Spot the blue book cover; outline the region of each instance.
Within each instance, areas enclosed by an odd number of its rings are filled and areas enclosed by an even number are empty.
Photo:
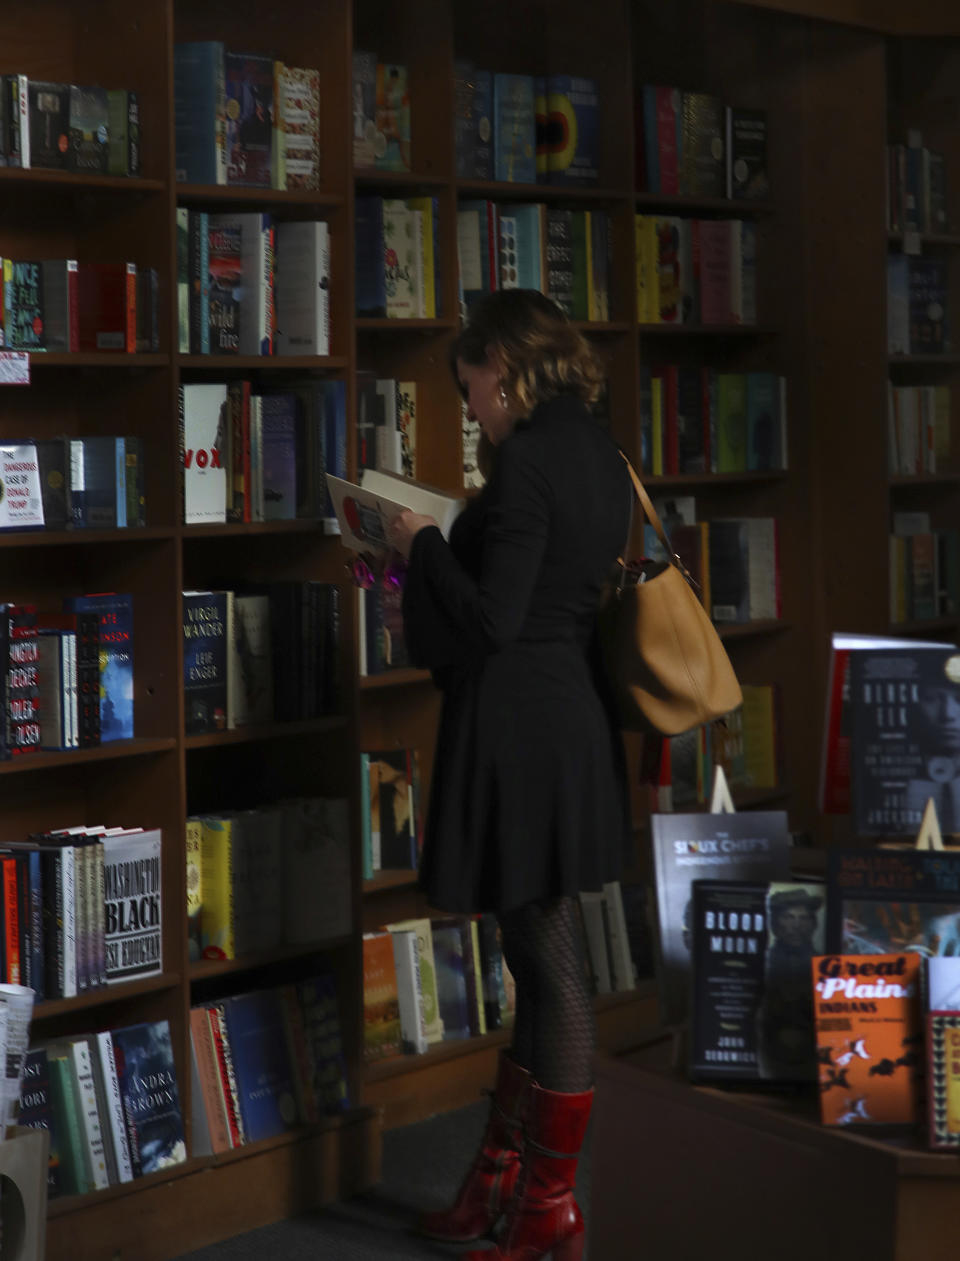
[[[333,974],[320,974],[296,983],[296,990],[302,1013],[303,1029],[312,1076],[313,1093],[320,1113],[329,1115],[343,1112],[350,1105],[336,985]]]
[[[214,185],[218,183],[218,166],[217,115],[220,104],[218,100],[223,83],[225,50],[222,41],[198,41],[176,44],[174,50],[174,79],[175,105],[174,109],[176,178],[178,182]]]
[[[134,738],[134,648],[133,599],[131,595],[110,592],[69,597],[64,600],[64,611],[77,613],[97,612],[100,622],[100,743]]]
[[[184,591],[182,597],[184,672],[185,729],[187,735],[226,730],[227,723],[227,591]]]
[[[546,128],[547,182],[552,184],[575,185],[597,184],[599,174],[599,100],[596,80],[568,75],[551,75],[546,80],[546,98],[547,120]]]
[[[299,401],[296,395],[290,393],[262,394],[262,476],[265,520],[292,520],[297,516],[298,484],[298,465],[297,434],[299,418]]]
[[[657,92],[656,85],[642,85],[642,110],[643,144],[645,163],[645,192],[660,192],[657,105]]]
[[[298,1124],[298,1109],[279,996],[275,990],[262,990],[234,996],[225,1000],[226,1022],[238,1088],[240,1109],[248,1142],[284,1133]]]
[[[444,1040],[468,1038],[471,1034],[466,966],[463,949],[463,938],[459,923],[434,920],[432,924],[432,931],[440,1015],[443,1022]]]
[[[946,260],[911,257],[909,261],[909,353],[914,354],[936,354],[948,352],[950,348],[948,317],[948,273]]]
[[[143,1176],[186,1161],[186,1148],[173,1051],[168,1020],[138,1024],[111,1031],[125,1121],[135,1176]]]
[[[355,244],[356,256],[355,269],[356,307],[357,315],[369,317],[386,317],[386,278],[384,260],[383,225],[383,199],[378,196],[362,196],[355,199]]]
[[[227,51],[225,56],[227,176],[227,184],[270,188],[272,181],[272,155],[274,112],[274,75],[273,58]]]
[[[536,182],[536,144],[534,80],[530,75],[494,74],[493,79],[494,123],[494,178],[501,181],[531,183]]]
[[[342,478],[347,478],[347,438],[345,382],[341,380],[323,382],[324,398],[324,421],[321,438],[324,467],[327,473]],[[337,517],[327,490],[324,516],[335,523]]]

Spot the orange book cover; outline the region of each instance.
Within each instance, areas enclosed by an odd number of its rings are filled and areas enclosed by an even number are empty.
[[[812,960],[821,1120],[826,1125],[914,1124],[919,1116],[919,1086],[923,1063],[919,977],[921,956],[914,952],[878,955],[816,955]]]
[[[398,992],[392,937],[388,931],[363,934],[364,1015],[364,1057],[368,1062],[401,1054],[400,1020]]]
[[[20,952],[20,936],[18,894],[18,878],[17,863],[15,857],[5,857],[2,861],[3,894],[5,921],[6,979],[8,983],[18,985],[22,983]]]

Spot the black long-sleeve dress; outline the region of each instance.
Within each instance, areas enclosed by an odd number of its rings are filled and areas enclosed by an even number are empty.
[[[454,522],[448,546],[437,527],[424,528],[414,538],[404,596],[405,635],[413,662],[431,669],[443,698],[419,880],[433,906],[452,911],[507,910],[533,900],[578,893],[618,877],[630,834],[622,742],[604,697],[594,638],[595,614],[601,586],[625,543],[632,495],[625,466],[614,443],[578,399],[565,394],[538,406],[497,449],[492,477]]]

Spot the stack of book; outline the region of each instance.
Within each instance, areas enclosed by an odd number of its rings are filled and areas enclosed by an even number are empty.
[[[190,1008],[192,1080],[193,1155],[217,1154],[284,1133],[296,1127],[341,1113],[349,1104],[336,988],[333,977],[325,973],[273,988],[242,993]]]
[[[960,530],[954,527],[933,528],[929,512],[900,512],[893,513],[893,532],[890,537],[890,619],[893,624],[950,616],[960,610]]]
[[[335,531],[335,517],[325,483],[326,474],[346,476],[346,383],[341,380],[302,381],[284,389],[252,391],[250,382],[242,379],[228,382],[183,384],[179,393],[181,444],[183,460],[183,518],[186,524],[215,524],[298,519],[323,519],[327,531]]]
[[[538,203],[497,203],[493,201],[462,199],[458,204],[457,231],[460,295],[466,309],[478,298],[498,289],[521,288],[537,290],[547,295],[573,319],[583,321],[607,321],[610,317],[609,293],[612,250],[609,213],[599,210],[575,210]]]
[[[160,349],[157,269],[130,262],[78,262],[74,259],[26,260],[3,257],[2,261],[3,294],[0,342],[6,349],[33,352],[156,352]]]
[[[138,176],[140,172],[141,134],[138,92],[122,88],[114,89],[34,79],[24,74],[13,73],[0,76],[0,166],[71,171],[75,173]]]
[[[350,932],[352,920],[350,885],[350,843],[347,802],[343,798],[292,798],[255,809],[217,812],[189,817],[187,821],[188,888],[187,905],[192,958],[231,959],[285,945],[302,945],[343,938]]]
[[[21,1127],[46,1129],[50,1136],[48,1191],[50,1197],[83,1194],[121,1184],[184,1163],[187,1155],[175,1062],[168,1022],[163,1020],[100,1031],[75,1034],[38,1043],[27,1050],[22,1078],[17,1123]]]
[[[332,583],[277,580],[245,593],[224,589],[183,592],[184,682],[187,734],[193,735],[274,721],[298,721],[336,712],[338,705],[340,587]]]
[[[178,43],[174,47],[174,115],[177,181],[185,183],[285,189],[318,187],[320,178],[319,117],[319,73],[315,69],[291,67],[273,57],[229,51],[221,40]]]
[[[944,234],[948,231],[949,209],[945,154],[941,151],[925,147],[921,132],[914,130],[909,133],[907,143],[892,143],[887,145],[887,228],[893,232],[916,232],[928,235]]]
[[[888,434],[889,472],[894,475],[935,474],[949,458],[951,449],[952,390],[949,384],[897,386],[888,381]]]
[[[668,85],[643,84],[637,97],[636,168],[638,190],[654,193],[717,199],[757,200],[769,197],[769,179],[767,163],[767,116],[764,110],[730,105],[711,93],[684,90]]]

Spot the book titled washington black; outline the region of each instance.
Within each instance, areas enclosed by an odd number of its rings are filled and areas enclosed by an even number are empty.
[[[690,1074],[698,1080],[789,1082],[813,1081],[816,1075],[811,958],[824,948],[823,886],[797,882],[748,882],[697,880],[693,884]]]
[[[953,645],[916,643],[910,646],[861,650],[850,655],[851,753],[853,822],[858,833],[864,835],[916,835],[928,800],[933,800],[943,834],[960,832],[960,654]]]

